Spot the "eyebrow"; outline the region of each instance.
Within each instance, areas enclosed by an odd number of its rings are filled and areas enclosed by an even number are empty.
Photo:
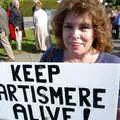
[[[90,23],[84,22],[83,23],[79,23],[80,26],[86,25],[90,26],[94,26]],[[73,25],[75,24],[71,24],[71,22],[66,22],[63,24],[68,25]]]

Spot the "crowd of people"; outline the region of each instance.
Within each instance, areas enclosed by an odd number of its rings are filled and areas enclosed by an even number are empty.
[[[23,15],[20,9],[20,4],[19,0],[13,0],[7,7],[7,12],[5,9],[1,8],[3,11],[4,9],[4,14],[6,18],[3,19],[3,15],[2,11],[0,15],[1,21],[0,25],[2,30],[0,31],[4,30],[3,26],[4,22],[6,26],[4,26],[6,30],[10,32],[6,32],[5,30],[6,40],[7,38],[7,42],[4,46],[4,43],[2,41],[6,41],[1,35],[0,39],[1,38],[2,48],[3,46],[8,56],[9,57],[12,52],[12,57],[14,54],[12,50],[11,44],[10,44],[12,40],[15,40],[16,42],[16,49],[19,51],[23,50],[22,49],[22,41],[24,30],[24,22]],[[42,10],[42,2],[38,0],[34,0],[34,7],[32,8],[32,12],[33,22],[34,26],[35,46],[32,50],[32,52],[45,52],[49,45],[49,39],[48,22],[48,17],[46,12],[43,8]],[[9,59],[5,61],[13,61],[10,57]],[[9,46],[10,50],[9,50],[5,47],[8,46],[9,43]],[[15,62],[15,56],[13,59],[14,59]],[[3,20],[5,19],[5,21]],[[7,28],[8,26],[8,30]]]
[[[120,8],[116,8],[114,11],[111,6],[106,6],[106,10],[109,17],[111,21],[112,29],[112,33],[113,37],[112,35],[113,39],[120,39]]]
[[[1,28],[0,37],[1,40],[0,41],[2,45],[2,48],[3,46],[5,51],[6,51],[8,57],[10,57],[6,60],[4,61],[13,62],[15,61],[15,57],[11,46],[10,41],[15,40],[17,47],[16,45],[17,50],[22,50],[22,43],[21,45],[22,39],[22,33],[24,29],[24,22],[22,13],[19,8],[20,4],[18,0],[13,0],[8,6],[7,11],[1,7],[0,18],[1,22],[0,20],[0,27],[1,25],[0,30]]]

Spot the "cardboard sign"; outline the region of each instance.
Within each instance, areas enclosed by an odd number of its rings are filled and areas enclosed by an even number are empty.
[[[118,99],[118,94],[120,74],[120,64],[81,64],[77,63],[73,64],[69,63],[0,63],[0,120],[116,120],[117,107]]]

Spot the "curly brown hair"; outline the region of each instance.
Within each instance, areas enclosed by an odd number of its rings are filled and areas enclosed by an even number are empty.
[[[62,38],[62,31],[64,20],[66,16],[69,12],[71,12],[79,16],[79,15],[84,13],[88,13],[92,19],[92,22],[96,36],[96,37],[93,42],[93,46],[92,47],[102,52],[102,51],[111,52],[112,48],[112,44],[111,41],[112,37],[111,32],[111,26],[110,21],[106,13],[104,6],[96,0],[62,0],[62,2],[60,3],[55,15],[53,19],[53,24],[55,36],[57,37],[59,41],[58,42],[58,46],[64,48],[64,44]]]

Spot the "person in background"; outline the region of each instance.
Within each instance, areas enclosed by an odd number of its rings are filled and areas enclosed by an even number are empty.
[[[9,39],[11,43],[13,41],[11,40],[16,40],[15,29],[15,27],[13,26],[14,25],[9,22],[9,32],[10,30]],[[7,10],[8,18],[9,18],[11,14],[12,4],[13,3],[10,3],[7,8]]]
[[[49,40],[48,37],[49,39],[48,28],[48,19],[47,14],[42,8],[42,4],[39,0],[35,2],[35,6],[36,10],[34,11],[33,18],[33,22],[35,26],[35,33],[36,41],[35,39],[36,43],[36,51],[38,51],[42,52],[46,51],[47,48],[49,43],[48,44]]]
[[[36,9],[35,5],[33,5],[32,8],[32,16],[33,16]]]
[[[5,51],[7,54],[9,58],[8,60],[5,61],[11,62],[15,62],[15,57],[10,44],[8,38],[9,33],[8,22],[8,18],[7,13],[0,5],[0,44],[2,44],[2,47],[3,45]]]
[[[35,41],[36,38],[35,25],[33,20],[33,26],[35,27],[32,28],[33,34],[35,39],[33,41],[34,47],[32,48],[32,52],[37,52],[36,49],[36,39]],[[34,3],[32,7],[32,19],[34,14],[34,13],[36,10],[36,4],[35,6],[36,1],[33,1]]]
[[[14,0],[12,3],[12,7],[13,6],[11,10],[11,13],[9,19],[9,23],[13,24],[13,25],[15,28],[16,40],[17,44],[17,48],[18,50],[22,50],[22,44],[21,46],[22,42],[21,44],[22,40],[22,33],[24,30],[24,22],[22,13],[19,8],[20,6],[20,4],[18,0]]]
[[[115,38],[118,39],[120,39],[120,8],[118,8],[117,13],[117,15],[115,19],[114,24],[116,30],[116,34]]]

